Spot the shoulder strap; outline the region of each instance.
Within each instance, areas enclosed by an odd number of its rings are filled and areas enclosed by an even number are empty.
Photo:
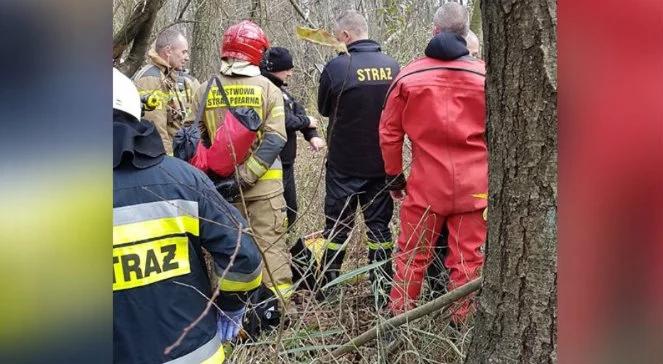
[[[205,108],[205,104],[210,91],[213,85],[216,84],[219,91],[220,92],[224,102],[229,107],[227,108],[232,109],[229,99],[218,76],[213,76],[208,83],[205,91],[199,102],[197,113],[195,118],[194,123],[199,124],[202,120],[202,116]]]
[[[391,84],[385,97],[382,109],[384,109],[387,100],[390,94],[393,90],[397,83],[404,78],[411,75],[434,70],[447,70],[454,71],[467,72],[475,74],[480,76],[485,77],[485,74],[478,71],[473,70],[461,67],[439,66],[435,66],[437,67],[433,67],[416,70],[409,73],[403,75],[399,77]]]

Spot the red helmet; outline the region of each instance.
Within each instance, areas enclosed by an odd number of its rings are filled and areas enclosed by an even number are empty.
[[[250,21],[246,20],[237,24],[230,26],[224,33],[220,50],[222,59],[228,57],[249,61],[253,65],[259,66],[264,52],[269,46],[269,42],[263,30],[256,24]]]

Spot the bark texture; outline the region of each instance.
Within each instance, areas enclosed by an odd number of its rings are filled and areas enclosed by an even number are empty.
[[[489,149],[489,230],[486,248],[486,261],[483,272],[484,282],[478,298],[478,306],[473,338],[465,363],[555,363],[557,342],[557,240],[556,236],[557,200],[556,29],[556,1],[532,0],[511,1],[483,0],[481,6],[487,65],[487,134]]]
[[[198,0],[194,17],[196,22],[194,26],[190,47],[191,51],[191,61],[190,66],[192,74],[202,83],[206,81],[215,73],[220,69],[220,61],[219,48],[225,28],[222,22],[224,18],[223,13],[224,5],[222,1],[216,0]]]
[[[113,37],[113,58],[116,63],[120,58],[130,44],[132,47],[126,60],[119,65],[118,69],[128,76],[132,76],[142,64],[149,45],[149,41],[157,14],[164,4],[166,0],[145,0],[136,4],[133,12],[129,19]]]

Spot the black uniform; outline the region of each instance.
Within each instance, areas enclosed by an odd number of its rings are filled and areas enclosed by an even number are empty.
[[[348,45],[349,54],[341,54],[326,65],[321,75],[318,96],[318,109],[323,116],[329,117],[328,136],[329,153],[327,162],[325,208],[326,221],[324,235],[328,242],[324,262],[332,262],[326,278],[331,279],[338,274],[344,255],[342,246],[354,224],[354,214],[357,204],[361,205],[368,231],[369,257],[371,261],[387,259],[393,247],[392,237],[388,224],[393,214],[393,202],[385,187],[384,165],[379,144],[379,122],[384,99],[390,84],[400,70],[398,63],[390,57],[382,53],[379,44],[367,38]],[[385,264],[385,270],[390,274],[390,264]]]
[[[201,246],[211,253],[221,290],[217,304],[224,310],[233,311],[239,309],[248,298],[248,293],[260,285],[262,278],[262,261],[256,245],[250,236],[239,232],[248,226],[237,210],[220,197],[209,179],[201,172],[181,160],[166,155],[160,136],[152,124],[144,121],[140,123],[114,116],[113,225],[113,323],[114,361],[118,363],[161,363],[173,361],[178,364],[199,363],[208,359],[218,362],[223,355],[221,343],[217,335],[216,310],[211,310],[171,353],[164,355],[164,349],[176,342],[183,329],[192,322],[204,311],[207,301],[196,289],[209,297],[212,293]]]

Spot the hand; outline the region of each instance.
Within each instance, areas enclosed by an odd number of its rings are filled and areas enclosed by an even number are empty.
[[[326,147],[326,143],[325,142],[322,138],[318,137],[312,137],[309,142],[311,149],[317,152],[325,148]]]
[[[226,201],[232,202],[238,199],[240,195],[240,186],[235,177],[231,176],[230,178],[225,179],[221,179],[215,182],[215,186],[217,190]]]
[[[229,341],[233,339],[238,335],[242,325],[242,322],[245,311],[245,308],[241,308],[240,310],[236,311],[221,311],[217,321],[217,334],[223,343],[224,342]]]
[[[392,190],[394,191],[390,191],[390,194],[393,199],[397,201],[401,201],[405,198],[406,194],[406,191],[404,190]]]
[[[309,116],[308,116],[310,123],[308,127],[309,128],[316,129],[318,126],[318,121],[315,117]]]

